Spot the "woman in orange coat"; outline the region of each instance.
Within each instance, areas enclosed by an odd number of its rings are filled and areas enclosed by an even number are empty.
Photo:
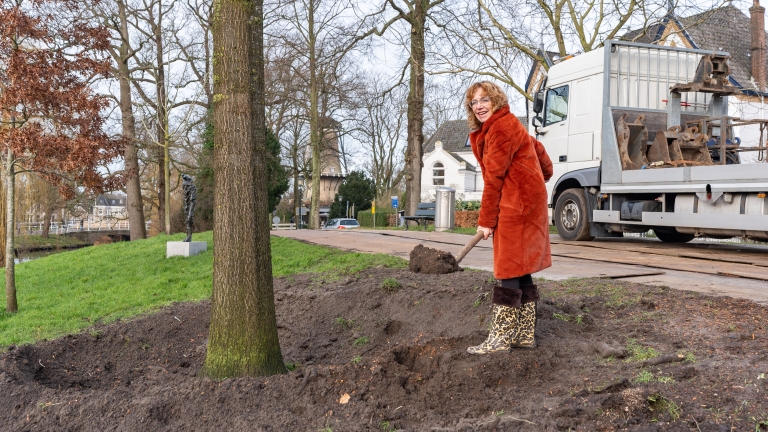
[[[482,354],[508,350],[512,347],[535,348],[536,302],[539,298],[538,290],[530,275],[551,266],[546,183],[553,174],[551,162],[542,144],[529,135],[526,129],[510,111],[507,96],[499,86],[486,80],[470,85],[464,97],[471,132],[469,137],[473,152],[481,168],[484,185],[477,231],[484,233],[484,240],[493,234],[494,275],[499,284],[493,287],[493,309],[491,330],[487,340],[466,350],[473,354]]]

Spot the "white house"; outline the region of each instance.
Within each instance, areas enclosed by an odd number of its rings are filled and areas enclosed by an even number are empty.
[[[102,217],[127,218],[126,198],[127,199],[125,195],[113,194],[103,194],[96,197],[94,203],[92,215],[98,217]]]
[[[454,120],[443,123],[432,136],[425,142],[421,180],[421,201],[433,201],[435,197],[435,190],[439,187],[450,187],[456,190],[456,197],[469,201],[480,199],[483,187],[483,182],[479,167],[469,144],[468,135],[470,131],[466,120]]]

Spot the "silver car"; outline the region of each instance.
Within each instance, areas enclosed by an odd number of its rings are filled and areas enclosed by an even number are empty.
[[[350,229],[359,228],[360,226],[356,219],[348,218],[339,218],[335,219],[330,219],[323,229],[334,229],[332,230],[341,229]]]

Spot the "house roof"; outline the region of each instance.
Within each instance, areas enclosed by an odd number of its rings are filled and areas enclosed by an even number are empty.
[[[716,51],[724,51],[730,53],[730,76],[734,84],[742,88],[750,88],[751,66],[750,47],[751,43],[750,30],[750,17],[729,2],[724,6],[687,17],[666,17],[662,23],[651,26],[645,30],[641,29],[631,31],[624,35],[622,39],[645,43],[658,43],[668,25],[673,24],[683,30],[682,34],[691,44],[695,48]]]
[[[446,122],[439,126],[435,132],[424,144],[423,149],[425,154],[434,151],[436,141],[441,141],[443,145],[443,149],[448,152],[464,152],[471,151],[467,141],[470,131],[469,126],[466,120],[454,120]]]
[[[126,207],[126,195],[104,194],[98,196],[95,200],[95,206],[103,206]]]
[[[470,162],[463,158],[458,154],[454,152],[449,152],[449,154],[459,162],[465,162],[466,166],[466,169],[470,171],[476,171],[476,167]]]
[[[433,135],[424,143],[423,147],[424,155],[435,150],[435,142],[442,141],[444,151],[451,153],[460,152],[472,152],[471,148],[468,142],[468,137],[470,130],[466,120],[454,120],[446,122],[439,126]],[[527,116],[515,115],[523,125],[528,131],[528,120]],[[453,154],[459,161],[464,160]]]
[[[730,67],[730,76],[741,88],[751,88],[750,79],[752,73],[750,51],[751,40],[750,33],[750,18],[730,3],[722,7],[685,18],[678,18],[698,48],[710,50],[726,51],[731,54]]]

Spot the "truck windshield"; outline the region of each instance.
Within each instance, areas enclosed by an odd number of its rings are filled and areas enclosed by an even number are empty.
[[[567,118],[568,108],[568,85],[558,87],[547,91],[545,117],[544,127],[564,120]]]

